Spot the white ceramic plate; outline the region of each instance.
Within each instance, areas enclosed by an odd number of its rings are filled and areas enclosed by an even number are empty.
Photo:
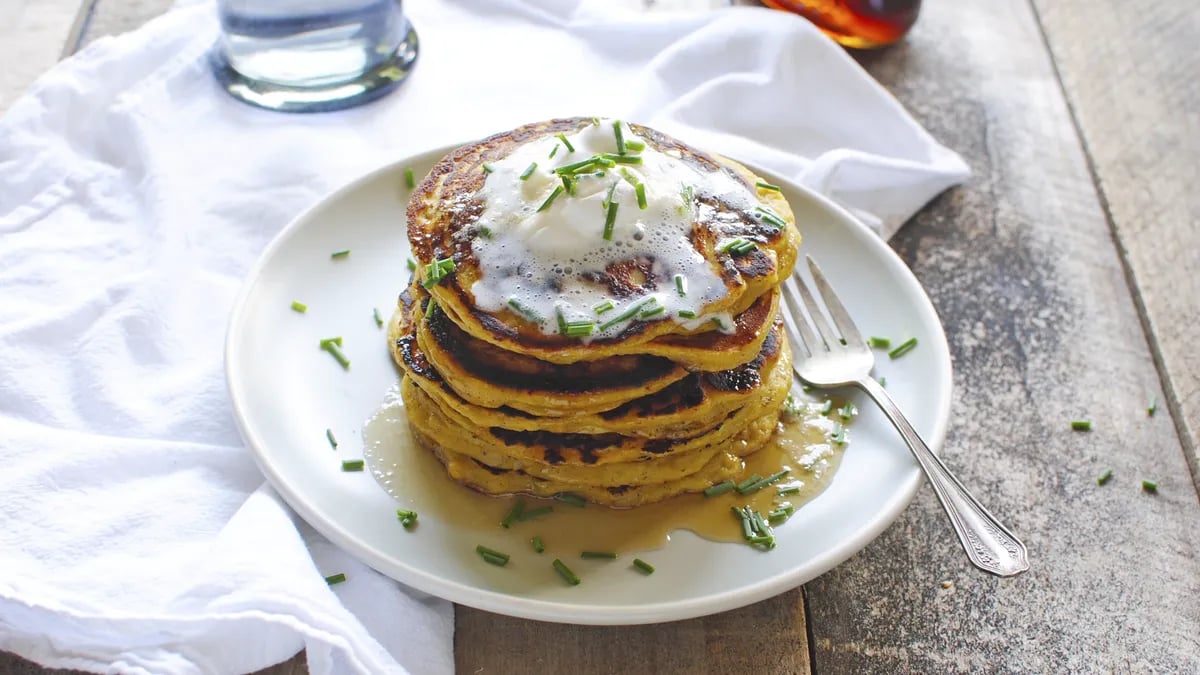
[[[839,564],[875,538],[907,506],[921,480],[916,465],[884,417],[858,393],[853,395],[861,411],[840,468],[828,489],[777,530],[778,548],[765,553],[744,545],[713,543],[682,531],[652,557],[659,573],[643,578],[618,565],[590,567],[585,583],[571,588],[546,570],[534,576],[483,564],[472,550],[489,535],[447,526],[436,511],[421,509],[419,530],[405,533],[395,521],[396,502],[366,473],[340,472],[340,458],[361,456],[361,427],[399,377],[371,311],[377,307],[387,318],[407,280],[404,169],[411,167],[420,177],[447,152],[446,148],[403,160],[367,175],[333,194],[289,225],[268,247],[250,275],[232,314],[226,345],[227,378],[237,421],[264,474],[289,504],[317,530],[382,573],[428,593],[485,610],[532,619],[589,624],[637,624],[683,619],[740,607],[794,588]],[[784,188],[804,237],[802,250],[818,261],[865,334],[919,339],[919,347],[895,362],[882,355],[877,371],[886,376],[888,389],[930,445],[937,450],[944,436],[950,407],[951,365],[945,337],[930,301],[903,262],[868,229],[839,207],[770,173],[758,173]],[[317,348],[317,340],[342,335],[353,366],[346,372]],[[326,428],[338,429],[341,449],[333,454],[323,435]],[[293,299],[310,305],[304,316],[289,309]],[[345,260],[331,261],[331,251],[352,249]]]

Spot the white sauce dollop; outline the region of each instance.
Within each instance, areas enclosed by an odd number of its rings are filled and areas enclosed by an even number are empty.
[[[576,181],[574,194],[560,193],[545,210],[538,210],[562,182],[555,169],[604,153],[618,153],[612,120],[603,120],[565,137],[574,150],[570,152],[557,136],[548,136],[518,147],[509,157],[489,164],[491,171],[478,195],[486,205],[476,224],[482,233],[471,242],[482,275],[470,288],[478,308],[491,312],[518,307],[525,318],[536,321],[546,335],[560,332],[560,317],[567,322],[596,322],[593,337],[616,335],[632,320],[673,320],[692,330],[712,320],[728,333],[734,326],[728,313],[700,315],[704,306],[728,294],[723,283],[689,241],[694,221],[719,217],[710,206],[698,206],[684,196],[689,186],[696,196],[714,197],[739,211],[750,212],[759,202],[752,191],[723,171],[703,172],[673,156],[653,149],[622,123],[623,138],[646,144],[645,150],[626,152],[641,157],[641,164],[620,164],[603,170],[603,175],[582,175]],[[609,264],[643,257],[653,260],[653,274],[663,282],[655,290],[622,300],[587,275],[602,273]],[[610,192],[617,209],[610,240],[604,238],[607,199]],[[634,184],[644,185],[646,207],[640,209]],[[613,322],[636,306],[641,309],[630,318]],[[519,178],[533,162],[538,165],[525,181]],[[613,308],[598,314],[596,308],[610,304]]]

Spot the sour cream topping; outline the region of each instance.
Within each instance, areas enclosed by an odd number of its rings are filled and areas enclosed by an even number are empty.
[[[734,328],[729,314],[702,314],[704,306],[725,296],[728,291],[707,260],[693,246],[690,237],[694,222],[723,217],[695,198],[712,197],[738,211],[751,212],[759,203],[753,191],[723,171],[707,172],[685,162],[676,153],[658,152],[623,123],[600,120],[570,135],[544,137],[520,146],[504,159],[486,165],[489,172],[479,194],[486,206],[478,219],[472,247],[482,273],[470,290],[478,307],[491,313],[507,308],[536,323],[545,334],[563,333],[567,326],[576,326],[582,339],[615,335],[631,321],[673,320],[690,329],[711,321],[727,332]],[[619,298],[596,279],[610,264],[635,259],[649,260],[654,278],[666,281],[633,297]],[[605,155],[616,164],[596,163],[572,174],[559,169]],[[626,151],[621,153],[614,124],[619,124]],[[570,174],[565,187],[562,172]]]

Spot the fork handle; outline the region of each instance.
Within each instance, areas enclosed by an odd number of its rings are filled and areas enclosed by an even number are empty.
[[[924,442],[883,387],[870,377],[864,377],[855,383],[876,402],[899,432],[923,469],[942,506],[946,512],[968,558],[979,569],[1003,577],[1019,574],[1029,567],[1026,547],[963,487],[961,483]]]

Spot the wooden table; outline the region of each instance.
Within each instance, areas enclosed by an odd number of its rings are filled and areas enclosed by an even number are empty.
[[[460,673],[758,673],[950,671],[1195,672],[1200,665],[1200,505],[1197,494],[1200,400],[1200,265],[1200,193],[1192,181],[1200,160],[1200,17],[1191,0],[927,0],[919,24],[903,45],[857,57],[940,140],[966,157],[975,176],[919,213],[891,242],[928,290],[948,333],[955,367],[953,421],[941,455],[1029,546],[1033,569],[1023,576],[1002,581],[969,568],[932,493],[926,487],[894,525],[854,558],[799,589],[744,609],[690,621],[642,627],[583,627],[538,623],[458,608],[455,655]],[[107,34],[132,29],[167,6],[167,0],[89,0],[67,51]],[[45,672],[9,655],[0,655],[0,672]],[[1069,419],[1093,418],[1092,432],[1072,432]],[[303,671],[302,655],[268,672]],[[1144,477],[1158,481],[1157,494],[1142,492]],[[1099,487],[1095,477],[1111,467],[1113,480]]]

